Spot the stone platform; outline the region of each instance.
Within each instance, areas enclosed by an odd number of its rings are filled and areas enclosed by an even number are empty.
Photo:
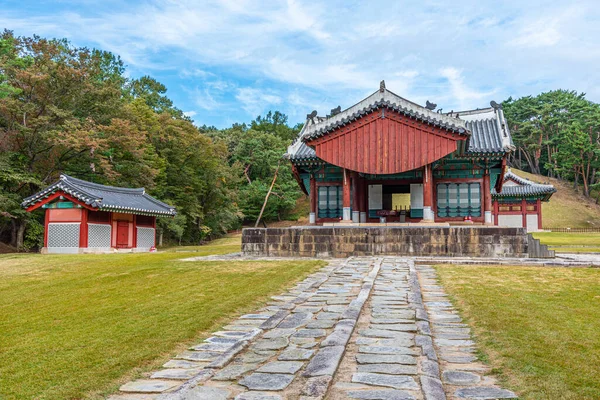
[[[455,257],[489,257],[554,258],[554,253],[542,245],[522,228],[475,226],[429,226],[425,227],[407,226],[338,226],[334,227],[318,226],[300,226],[287,228],[245,228],[242,233],[242,251],[245,256],[343,258],[354,256],[432,256]]]

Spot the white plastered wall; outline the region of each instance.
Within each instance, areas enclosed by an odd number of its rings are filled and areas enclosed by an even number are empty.
[[[522,224],[523,220],[522,219],[522,215],[499,215],[498,218],[498,224],[499,226],[510,227],[523,227]]]
[[[538,215],[536,214],[528,214],[526,217],[527,227],[527,231],[530,232],[538,231]]]

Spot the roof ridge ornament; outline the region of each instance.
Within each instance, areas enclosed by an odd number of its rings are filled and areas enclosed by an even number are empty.
[[[497,103],[497,102],[493,100],[489,102],[491,103],[490,104],[493,109],[497,111],[502,109],[502,104]]]
[[[341,106],[339,105],[335,108],[331,109],[330,114],[328,117],[332,117],[340,113],[341,111]]]
[[[318,112],[316,111],[318,110],[314,110],[309,114],[307,114],[307,120],[309,119],[314,123],[315,123],[314,118],[317,117]]]
[[[383,93],[386,89],[385,82],[385,80],[382,80],[380,83],[380,85],[379,92]]]
[[[437,106],[437,104],[433,103],[428,100],[426,100],[426,104],[425,108],[431,111],[433,111]]]

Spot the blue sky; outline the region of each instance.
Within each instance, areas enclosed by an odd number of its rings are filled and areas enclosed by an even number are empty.
[[[377,89],[380,80],[385,79],[387,88],[406,98],[422,104],[428,99],[446,111],[485,107],[490,102],[561,88],[586,92],[591,100],[600,102],[600,9],[594,1],[563,2],[535,1],[338,1],[326,2],[225,0],[221,1],[154,0],[150,1],[90,1],[0,0],[0,28],[12,29],[16,34],[68,38],[74,45],[100,48],[121,55],[132,78],[148,74],[167,85],[169,97],[199,125],[229,126],[234,122],[246,122],[271,109],[287,113],[292,123],[300,122],[315,108],[322,116],[338,105],[345,109]]]

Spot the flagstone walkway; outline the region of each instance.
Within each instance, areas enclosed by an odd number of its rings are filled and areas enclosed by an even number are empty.
[[[253,314],[244,315],[209,338],[166,363],[163,369],[146,378],[124,384],[112,400],[156,399],[165,400],[194,400],[367,399],[407,400],[476,399],[501,399],[516,398],[515,394],[497,386],[488,373],[488,368],[477,361],[469,328],[463,323],[438,284],[434,269],[428,266],[415,266],[413,259],[386,257],[366,257],[332,261],[281,296],[274,296],[267,306]]]

